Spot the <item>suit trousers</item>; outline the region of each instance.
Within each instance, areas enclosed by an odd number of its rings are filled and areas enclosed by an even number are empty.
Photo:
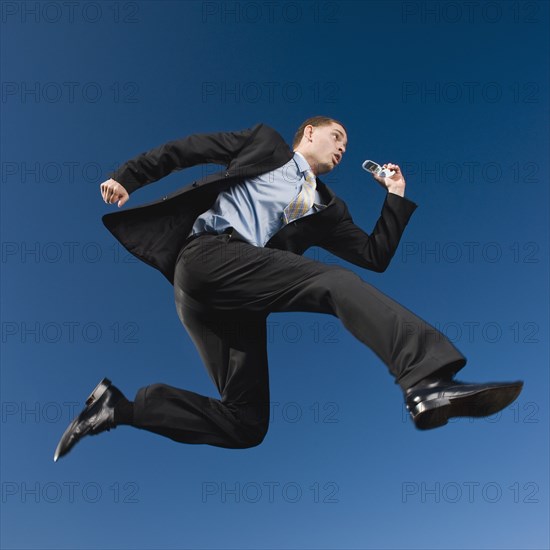
[[[140,389],[135,397],[133,425],[185,443],[206,444],[229,448],[243,448],[258,445],[264,438],[268,428],[270,412],[266,322],[269,313],[298,311],[324,313],[336,316],[355,337],[376,353],[403,390],[437,371],[446,370],[453,374],[465,365],[466,359],[442,333],[347,269],[318,262],[288,251],[254,246],[240,239],[237,233],[216,235],[206,234],[191,241],[181,250],[175,269],[174,289],[177,311],[220,395],[220,400],[163,384],[155,384]]]

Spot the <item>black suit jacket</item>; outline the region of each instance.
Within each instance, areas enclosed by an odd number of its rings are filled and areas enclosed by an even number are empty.
[[[152,203],[104,215],[102,219],[105,225],[120,243],[135,256],[159,270],[173,285],[175,264],[179,252],[197,217],[212,206],[220,192],[248,177],[253,177],[281,167],[293,157],[293,151],[273,128],[261,123],[241,131],[191,135],[162,145],[131,159],[110,175],[130,193],[177,170],[200,164],[213,163],[224,165],[226,169],[196,181],[185,187]],[[303,254],[310,246],[319,246],[358,266],[379,272],[386,269],[396,250],[405,227],[416,206],[413,202],[394,194],[387,193],[378,222],[370,235],[354,224],[346,204],[317,177],[317,188],[326,207],[322,211],[297,220],[285,226],[274,235],[265,246]]]

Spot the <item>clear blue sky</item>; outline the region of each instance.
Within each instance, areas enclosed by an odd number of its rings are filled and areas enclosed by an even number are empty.
[[[548,206],[549,3],[545,2],[335,2],[114,2],[2,2],[1,9],[2,125],[1,129],[2,319],[1,368],[1,547],[8,549],[178,549],[197,548],[540,549],[549,547]],[[388,272],[377,274],[346,264],[369,282],[444,331],[469,359],[462,380],[526,380],[519,400],[495,418],[457,421],[433,432],[418,432],[405,414],[401,394],[377,357],[345,331],[336,318],[309,314],[278,314],[268,318],[272,419],[264,444],[245,451],[183,445],[127,426],[85,441],[55,465],[51,457],[59,437],[98,380],[106,375],[131,398],[144,385],[163,382],[209,395],[216,393],[175,310],[171,285],[154,269],[127,256],[101,224],[101,215],[114,209],[100,200],[99,185],[114,166],[149,148],[191,133],[241,129],[262,121],[276,128],[289,142],[302,119],[323,113],[341,120],[348,129],[349,146],[342,166],[323,179],[349,206],[356,223],[370,232],[378,217],[385,193],[360,167],[365,158],[400,164],[407,179],[407,196],[419,204]],[[184,185],[211,168],[199,167],[173,175],[132,195],[128,207],[153,200]],[[321,261],[340,261],[321,250],[308,251]]]

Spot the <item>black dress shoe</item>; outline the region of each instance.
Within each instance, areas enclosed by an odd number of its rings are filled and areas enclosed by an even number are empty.
[[[110,379],[104,378],[101,381],[92,392],[86,401],[86,407],[69,425],[62,436],[58,444],[54,454],[54,462],[69,452],[76,443],[86,435],[94,435],[115,428],[114,417],[114,408],[117,402],[124,396],[116,387],[112,386]]]
[[[515,400],[521,392],[523,385],[522,381],[498,383],[466,383],[455,380],[431,379],[426,379],[405,391],[406,406],[417,428],[423,430],[435,428],[447,424],[449,418],[456,417],[481,417],[493,415],[507,406]]]

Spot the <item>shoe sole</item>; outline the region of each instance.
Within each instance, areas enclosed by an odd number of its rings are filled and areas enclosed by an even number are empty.
[[[417,428],[421,430],[433,429],[447,424],[449,419],[455,417],[485,417],[495,414],[513,402],[522,391],[523,383],[503,387],[485,389],[471,395],[455,399],[441,398],[431,400],[420,403],[413,408],[410,413]]]
[[[97,402],[105,392],[111,385],[111,381],[107,378],[103,378],[91,393],[84,403],[88,409],[93,403]],[[54,453],[54,462],[56,462],[60,457],[65,455],[65,452],[62,456],[60,453],[60,448],[63,441],[67,432],[72,429],[73,425],[79,419],[80,414],[76,417],[75,417],[66,429],[58,443],[58,444]]]
[[[95,402],[100,399],[105,392],[111,385],[111,381],[107,378],[103,378],[85,401],[86,406],[91,406]]]

